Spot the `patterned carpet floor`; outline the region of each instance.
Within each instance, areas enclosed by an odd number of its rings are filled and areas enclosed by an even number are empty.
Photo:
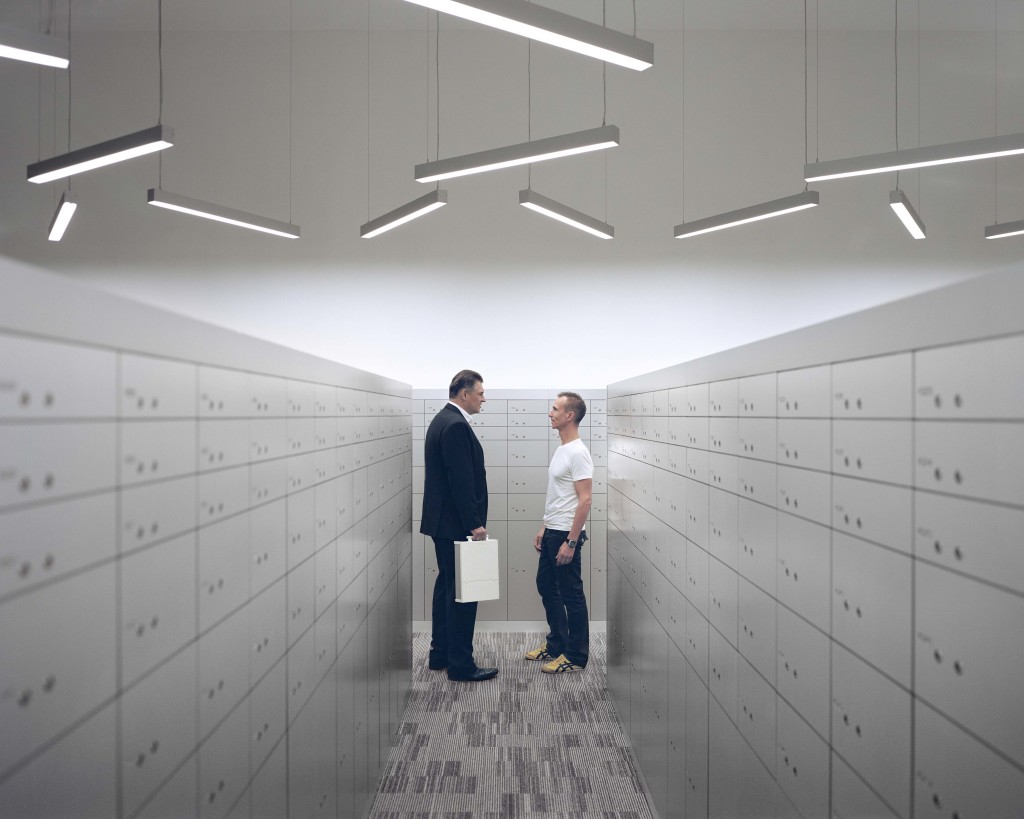
[[[637,773],[636,761],[605,685],[605,633],[591,633],[591,659],[585,672],[565,675],[542,674],[539,662],[524,661],[522,652],[543,642],[543,634],[513,633],[477,633],[474,642],[477,665],[499,667],[497,679],[480,683],[450,683],[443,672],[431,672],[426,665],[429,634],[414,636],[413,689],[397,745],[393,748],[370,814],[372,819],[496,819],[507,817],[599,817],[603,819],[650,819],[651,815]]]

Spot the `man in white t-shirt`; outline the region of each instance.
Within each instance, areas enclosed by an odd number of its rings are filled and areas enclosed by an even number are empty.
[[[584,670],[589,658],[589,618],[581,571],[581,551],[586,538],[585,525],[592,503],[593,462],[589,451],[579,436],[579,425],[586,413],[586,404],[578,393],[561,392],[555,401],[549,414],[552,429],[559,431],[561,444],[552,457],[548,472],[548,484],[544,516],[544,526],[535,537],[534,546],[539,554],[537,587],[544,605],[549,631],[545,644],[526,653],[525,659],[546,661],[542,668],[545,673],[565,673]]]

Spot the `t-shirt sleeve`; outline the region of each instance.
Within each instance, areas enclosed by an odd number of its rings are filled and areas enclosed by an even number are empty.
[[[570,460],[570,471],[573,482],[588,479],[592,479],[594,475],[594,468],[591,454],[586,447],[580,447],[572,456]]]

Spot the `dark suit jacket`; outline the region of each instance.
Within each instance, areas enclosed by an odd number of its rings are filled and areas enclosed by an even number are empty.
[[[420,532],[435,538],[449,540],[462,540],[469,536],[472,530],[486,525],[488,498],[483,450],[474,432],[458,408],[449,403],[442,408],[430,423],[425,436],[425,480]]]

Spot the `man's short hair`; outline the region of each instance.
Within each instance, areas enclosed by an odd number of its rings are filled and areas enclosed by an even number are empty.
[[[587,412],[586,404],[580,395],[574,392],[565,391],[558,394],[558,398],[565,398],[564,406],[566,410],[574,413],[574,421],[577,426],[581,423]]]
[[[477,372],[470,370],[462,370],[455,375],[450,383],[449,392],[449,398],[454,398],[464,389],[468,389],[472,391],[477,383],[483,381],[482,376]]]

